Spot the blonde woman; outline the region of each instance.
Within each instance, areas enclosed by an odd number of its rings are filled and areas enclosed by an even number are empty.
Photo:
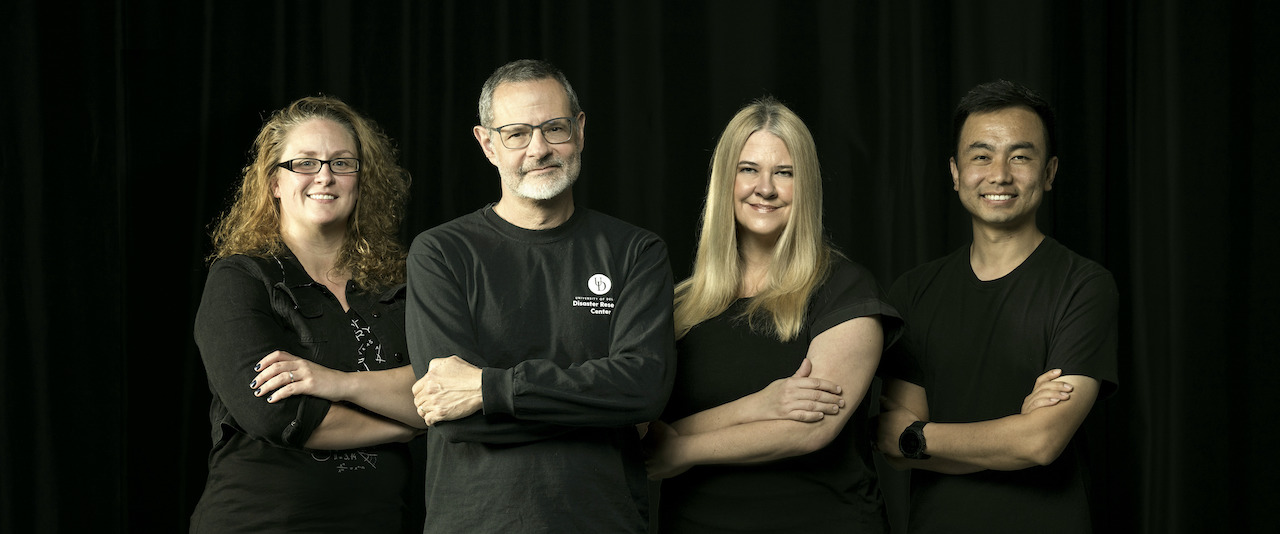
[[[405,498],[411,467],[407,442],[426,425],[415,412],[410,389],[413,382],[404,330],[404,251],[396,239],[409,184],[408,174],[395,163],[395,149],[376,125],[336,98],[309,96],[273,114],[260,131],[233,206],[218,220],[213,236],[215,251],[196,321],[195,336],[214,396],[210,410],[213,443],[206,486],[191,520],[191,532],[401,532],[408,507]]]
[[[659,528],[664,532],[751,531],[788,532],[884,532],[888,527],[871,457],[865,398],[885,342],[891,340],[900,322],[895,311],[883,302],[880,288],[869,272],[833,251],[823,236],[821,178],[813,138],[801,120],[786,105],[764,98],[740,110],[721,136],[713,158],[694,273],[675,288],[678,365],[675,387],[661,422],[651,423],[647,440],[653,450],[648,465],[651,478],[662,479]]]

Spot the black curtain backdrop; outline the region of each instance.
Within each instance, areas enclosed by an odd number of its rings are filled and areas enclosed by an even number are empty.
[[[209,222],[227,206],[253,136],[267,113],[303,95],[338,95],[380,122],[401,149],[401,162],[415,177],[403,239],[499,198],[499,179],[471,138],[478,88],[495,66],[520,57],[546,58],[562,68],[576,87],[588,116],[583,174],[576,191],[578,202],[652,230],[666,239],[677,278],[690,270],[710,151],[733,111],[753,98],[770,93],[792,106],[814,131],[824,169],[826,225],[833,243],[888,284],[907,269],[967,244],[971,230],[949,181],[950,110],[968,87],[1001,77],[1042,90],[1060,112],[1060,173],[1041,210],[1041,229],[1113,271],[1121,291],[1121,390],[1098,405],[1086,428],[1094,463],[1097,523],[1106,532],[1264,531],[1276,504],[1274,377],[1280,289],[1272,165],[1278,144],[1276,3],[1131,0],[618,2],[577,0],[505,2],[433,1],[197,1],[125,0],[73,3],[20,1],[4,5],[0,194],[0,532],[182,532],[203,485],[208,447],[208,388],[190,331],[205,277]],[[894,515],[901,515],[901,477],[890,474],[886,483]]]

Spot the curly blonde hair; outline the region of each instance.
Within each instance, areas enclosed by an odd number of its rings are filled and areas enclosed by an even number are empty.
[[[358,200],[349,221],[343,246],[334,268],[349,273],[360,287],[370,290],[383,289],[405,281],[405,250],[397,238],[411,179],[409,173],[396,163],[397,149],[374,121],[363,116],[338,98],[329,96],[303,97],[272,114],[263,126],[253,144],[253,158],[243,169],[241,183],[230,208],[216,220],[211,235],[214,247],[210,261],[238,254],[262,257],[273,256],[286,250],[280,232],[281,216],[279,201],[272,192],[284,146],[293,128],[314,119],[328,119],[347,129],[355,140],[361,165],[357,180]]]

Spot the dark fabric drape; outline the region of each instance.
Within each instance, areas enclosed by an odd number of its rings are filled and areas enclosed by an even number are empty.
[[[586,147],[577,201],[655,231],[667,241],[677,277],[689,273],[710,152],[733,111],[753,98],[770,93],[794,107],[816,136],[826,182],[825,211],[830,241],[889,285],[901,272],[969,242],[968,220],[950,188],[951,108],[968,87],[1002,77],[1040,89],[1058,107],[1061,171],[1041,211],[1042,230],[1114,272],[1122,294],[1121,390],[1098,406],[1087,424],[1100,529],[1117,532],[1189,532],[1262,529],[1275,502],[1270,364],[1276,357],[1280,261],[1269,162],[1278,143],[1276,6],[1270,2],[1118,1],[1030,2],[1024,0],[741,2],[458,1],[168,2],[153,0],[65,3],[19,0],[0,8],[9,26],[3,38],[0,284],[0,532],[182,531],[202,487],[208,448],[208,390],[191,331],[209,252],[208,225],[227,205],[253,136],[267,113],[302,95],[335,94],[381,122],[414,178],[404,238],[498,199],[498,178],[470,136],[480,84],[497,65],[521,57],[547,58],[566,71],[587,110]],[[901,484],[891,472],[885,485],[900,517]]]

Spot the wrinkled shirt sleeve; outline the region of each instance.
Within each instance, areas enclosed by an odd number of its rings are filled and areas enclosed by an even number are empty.
[[[311,396],[292,396],[276,403],[268,403],[265,397],[256,397],[249,386],[258,373],[253,370],[258,361],[273,351],[282,350],[300,357],[306,357],[307,352],[298,334],[290,329],[275,308],[289,305],[287,298],[274,289],[273,284],[260,265],[242,255],[216,261],[211,267],[196,319],[195,336],[215,400],[213,410],[223,409],[226,413],[214,414],[215,421],[277,446],[300,449],[327,414],[331,402]]]

